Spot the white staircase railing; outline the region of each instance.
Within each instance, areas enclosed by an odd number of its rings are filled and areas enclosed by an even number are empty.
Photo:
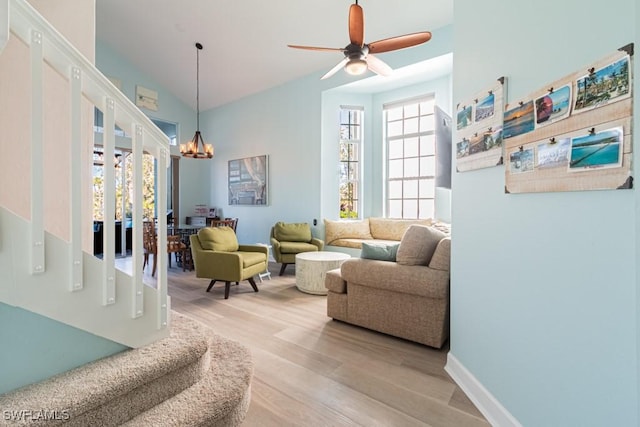
[[[25,0],[0,0],[0,54],[6,42],[5,23],[12,34],[28,46],[30,50],[32,95],[31,104],[31,218],[27,221],[0,207],[0,246],[11,250],[0,250],[0,274],[11,279],[0,281],[0,301],[27,309],[127,345],[137,347],[168,335],[169,315],[169,299],[167,295],[166,257],[158,256],[157,287],[153,289],[143,284],[142,197],[143,152],[151,154],[157,160],[156,201],[158,224],[158,248],[166,247],[166,224],[167,171],[169,156],[169,139],[126,97]],[[134,190],[132,196],[132,275],[116,270],[115,260],[116,174],[115,165],[108,161],[104,162],[104,219],[113,217],[114,221],[104,221],[104,256],[100,260],[82,251],[82,183],[81,166],[83,159],[81,105],[87,100],[104,113],[103,159],[114,159],[116,146],[115,125],[131,136]],[[45,231],[44,183],[47,178],[44,174],[44,83],[43,74],[47,65],[69,82],[71,137],[69,194],[70,204],[70,239],[66,243]]]

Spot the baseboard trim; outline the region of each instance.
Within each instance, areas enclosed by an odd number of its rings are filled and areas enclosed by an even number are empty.
[[[492,426],[497,427],[522,427],[518,420],[509,413],[500,403],[460,362],[454,355],[448,353],[445,370],[465,393]]]

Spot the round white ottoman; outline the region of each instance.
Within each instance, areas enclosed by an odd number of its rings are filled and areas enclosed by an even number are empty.
[[[337,252],[320,251],[316,252],[307,252],[296,254],[296,286],[300,291],[311,294],[320,295],[326,295],[328,292],[324,285],[325,276],[327,271],[337,268],[346,260],[350,258],[350,255]]]

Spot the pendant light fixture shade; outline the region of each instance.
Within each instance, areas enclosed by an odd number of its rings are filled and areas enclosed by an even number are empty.
[[[197,118],[197,129],[192,140],[184,144],[180,144],[180,152],[183,157],[196,158],[213,158],[214,150],[212,144],[205,144],[199,129],[199,114],[200,116],[199,107],[199,51],[203,49],[202,43],[195,43],[197,57],[196,70],[196,96]],[[200,145],[202,145],[202,151],[200,151]]]

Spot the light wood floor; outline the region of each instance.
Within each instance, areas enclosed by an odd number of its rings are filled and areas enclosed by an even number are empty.
[[[444,371],[447,349],[437,350],[330,319],[326,315],[326,297],[302,293],[295,288],[294,266],[289,266],[284,276],[278,277],[279,265],[271,263],[272,280],[257,281],[260,292],[255,293],[247,281],[232,287],[229,299],[224,301],[224,283],[217,283],[209,293],[205,292],[209,280],[195,278],[195,273],[175,268],[169,269],[169,293],[172,299],[172,309],[205,323],[218,334],[242,343],[251,349],[255,364],[251,404],[243,426],[454,426],[489,426],[480,413]],[[144,281],[153,281],[148,275]]]

